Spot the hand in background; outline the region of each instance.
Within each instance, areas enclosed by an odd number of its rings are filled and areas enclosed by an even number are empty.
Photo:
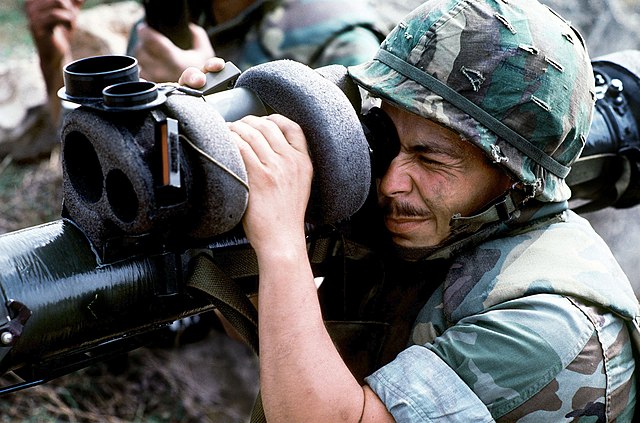
[[[49,64],[59,64],[66,58],[70,58],[70,42],[79,12],[84,0],[26,0],[25,9],[29,23],[29,28],[42,62]]]
[[[176,46],[164,35],[142,22],[136,26],[138,41],[135,48],[134,54],[138,60],[141,78],[155,82],[166,82],[178,80],[182,72],[189,67],[198,67],[215,54],[204,29],[194,24],[190,24],[190,28],[193,38],[193,48],[189,50],[184,50]]]

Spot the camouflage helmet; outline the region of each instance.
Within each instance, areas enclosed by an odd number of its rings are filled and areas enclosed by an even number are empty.
[[[564,179],[583,148],[590,125],[595,98],[594,79],[590,62],[583,40],[579,33],[553,11],[534,0],[429,0],[413,11],[389,33],[373,60],[348,69],[357,83],[372,94],[400,107],[448,127],[479,147],[495,162],[503,166],[526,187],[530,195],[542,201],[553,202],[567,200],[570,196],[570,190]]]

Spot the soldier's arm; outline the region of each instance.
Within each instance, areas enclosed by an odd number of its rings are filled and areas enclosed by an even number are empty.
[[[246,235],[256,252],[260,271],[259,284],[260,381],[265,414],[269,422],[358,422],[363,414],[362,421],[393,422],[392,418],[382,403],[370,389],[361,387],[342,360],[325,328],[320,309],[313,275],[307,255],[304,222],[305,211],[310,193],[312,167],[306,148],[306,140],[299,125],[278,115],[264,118],[250,116],[230,125],[246,166],[249,178],[250,192],[249,204],[243,220]]]

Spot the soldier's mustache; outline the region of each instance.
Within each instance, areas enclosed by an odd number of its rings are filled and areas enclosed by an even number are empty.
[[[417,207],[407,202],[394,200],[392,201],[386,201],[382,206],[383,211],[385,216],[393,216],[394,218],[407,217],[423,217],[427,216],[431,214],[428,209]]]

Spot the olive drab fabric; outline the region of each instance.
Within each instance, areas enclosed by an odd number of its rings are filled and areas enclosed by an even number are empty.
[[[408,347],[393,361],[372,374],[366,379],[398,421],[491,421],[576,421],[581,418],[605,421],[632,422],[637,388],[637,380],[633,356],[640,319],[640,308],[628,281],[606,245],[595,233],[587,221],[569,210],[549,224],[516,228],[455,257],[443,282],[423,307],[415,321]]]
[[[595,96],[592,70],[583,40],[577,31],[547,7],[534,0],[429,0],[413,11],[387,36],[374,60],[349,69],[357,83],[369,92],[401,107],[447,126],[483,149],[488,156],[525,184],[532,196],[541,201],[561,201],[569,198],[570,191],[564,180],[573,162],[581,152],[590,126]]]
[[[221,25],[205,26],[210,36],[216,55],[231,61],[243,70],[268,61],[283,59],[291,59],[308,65],[314,68],[331,64],[354,65],[371,59],[383,37],[375,10],[364,0],[351,0],[347,2],[334,0],[266,0],[257,2],[254,6],[232,21]]]
[[[633,366],[624,364],[633,362],[631,334],[640,319],[640,310],[630,285],[603,241],[595,236],[585,220],[568,211],[566,221],[515,236],[493,240],[455,260],[437,298],[442,304],[425,306],[415,325],[411,342],[430,345],[477,392],[496,419],[514,420],[533,412],[542,421],[560,421],[570,415],[599,417],[603,421],[631,421],[636,389]],[[488,350],[496,351],[494,360],[483,354]]]
[[[334,64],[348,66],[361,63],[372,58],[384,36],[385,29],[380,23],[380,18],[366,0],[351,0],[347,2],[335,0],[258,0],[233,19],[223,23],[214,22],[211,12],[201,13],[191,18],[207,31],[216,55],[232,62],[242,70],[273,60],[290,59],[306,64],[313,68]],[[134,28],[131,33],[127,48],[127,54],[133,55],[137,40],[137,33]]]

